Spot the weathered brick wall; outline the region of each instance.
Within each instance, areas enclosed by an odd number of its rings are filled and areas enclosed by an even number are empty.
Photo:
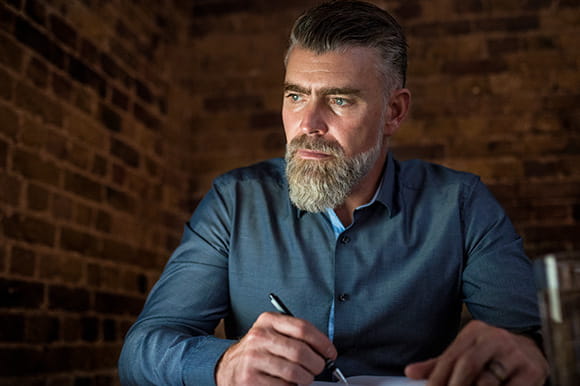
[[[182,225],[217,173],[283,153],[284,145],[280,119],[282,63],[288,29],[300,10],[317,1],[211,0],[186,1],[86,0],[0,0],[0,384],[39,385],[116,385],[115,366],[122,338],[180,236]],[[554,249],[579,249],[580,192],[579,61],[580,4],[575,0],[376,0],[396,14],[408,32],[410,47],[409,85],[414,95],[412,114],[393,144],[400,158],[420,157],[481,175],[510,213],[531,254]]]
[[[191,9],[168,2],[33,0],[0,1],[0,374],[1,384],[99,385],[116,384],[116,363],[123,336],[142,306],[145,295],[156,279],[167,257],[178,242],[183,223],[193,207],[188,191],[192,177],[189,127],[184,129],[182,114],[171,101],[181,99],[179,86],[173,86],[172,54],[187,35]]]

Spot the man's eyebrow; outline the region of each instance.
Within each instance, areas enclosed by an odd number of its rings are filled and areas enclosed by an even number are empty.
[[[334,87],[330,88],[323,88],[320,90],[320,94],[325,95],[359,95],[361,94],[361,90],[353,88],[347,87]]]
[[[303,94],[310,94],[311,90],[309,89],[307,89],[298,85],[290,83],[284,83],[284,92],[295,92]]]
[[[361,95],[361,90],[355,88],[347,87],[330,87],[328,88],[323,88],[317,91],[319,94],[324,95]],[[307,95],[311,95],[311,89],[306,88],[295,84],[289,83],[284,83],[284,92],[295,92]]]

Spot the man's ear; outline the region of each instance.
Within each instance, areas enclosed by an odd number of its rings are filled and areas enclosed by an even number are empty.
[[[387,109],[387,118],[385,124],[385,136],[391,136],[396,132],[402,122],[406,117],[410,108],[411,98],[411,91],[405,88],[401,88],[394,91],[389,99]]]

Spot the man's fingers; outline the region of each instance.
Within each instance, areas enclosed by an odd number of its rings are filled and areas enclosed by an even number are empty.
[[[298,363],[289,361],[286,358],[270,355],[265,357],[261,369],[268,375],[296,384],[309,384],[313,382],[314,378],[314,374],[313,374]]]
[[[404,371],[406,376],[412,379],[427,379],[430,375],[437,362],[437,358],[433,358],[428,360],[411,364],[407,366]]]
[[[313,325],[307,321],[299,318],[292,317],[278,313],[267,312],[260,315],[256,324],[265,324],[273,327],[279,333],[304,342],[310,346],[318,353],[325,358],[335,359],[337,355],[336,349],[327,336],[321,332]]]

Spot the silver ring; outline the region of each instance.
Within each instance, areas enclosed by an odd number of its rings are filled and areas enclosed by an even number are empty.
[[[502,384],[507,380],[507,372],[503,364],[500,362],[496,360],[492,360],[487,363],[486,370],[489,372]]]

